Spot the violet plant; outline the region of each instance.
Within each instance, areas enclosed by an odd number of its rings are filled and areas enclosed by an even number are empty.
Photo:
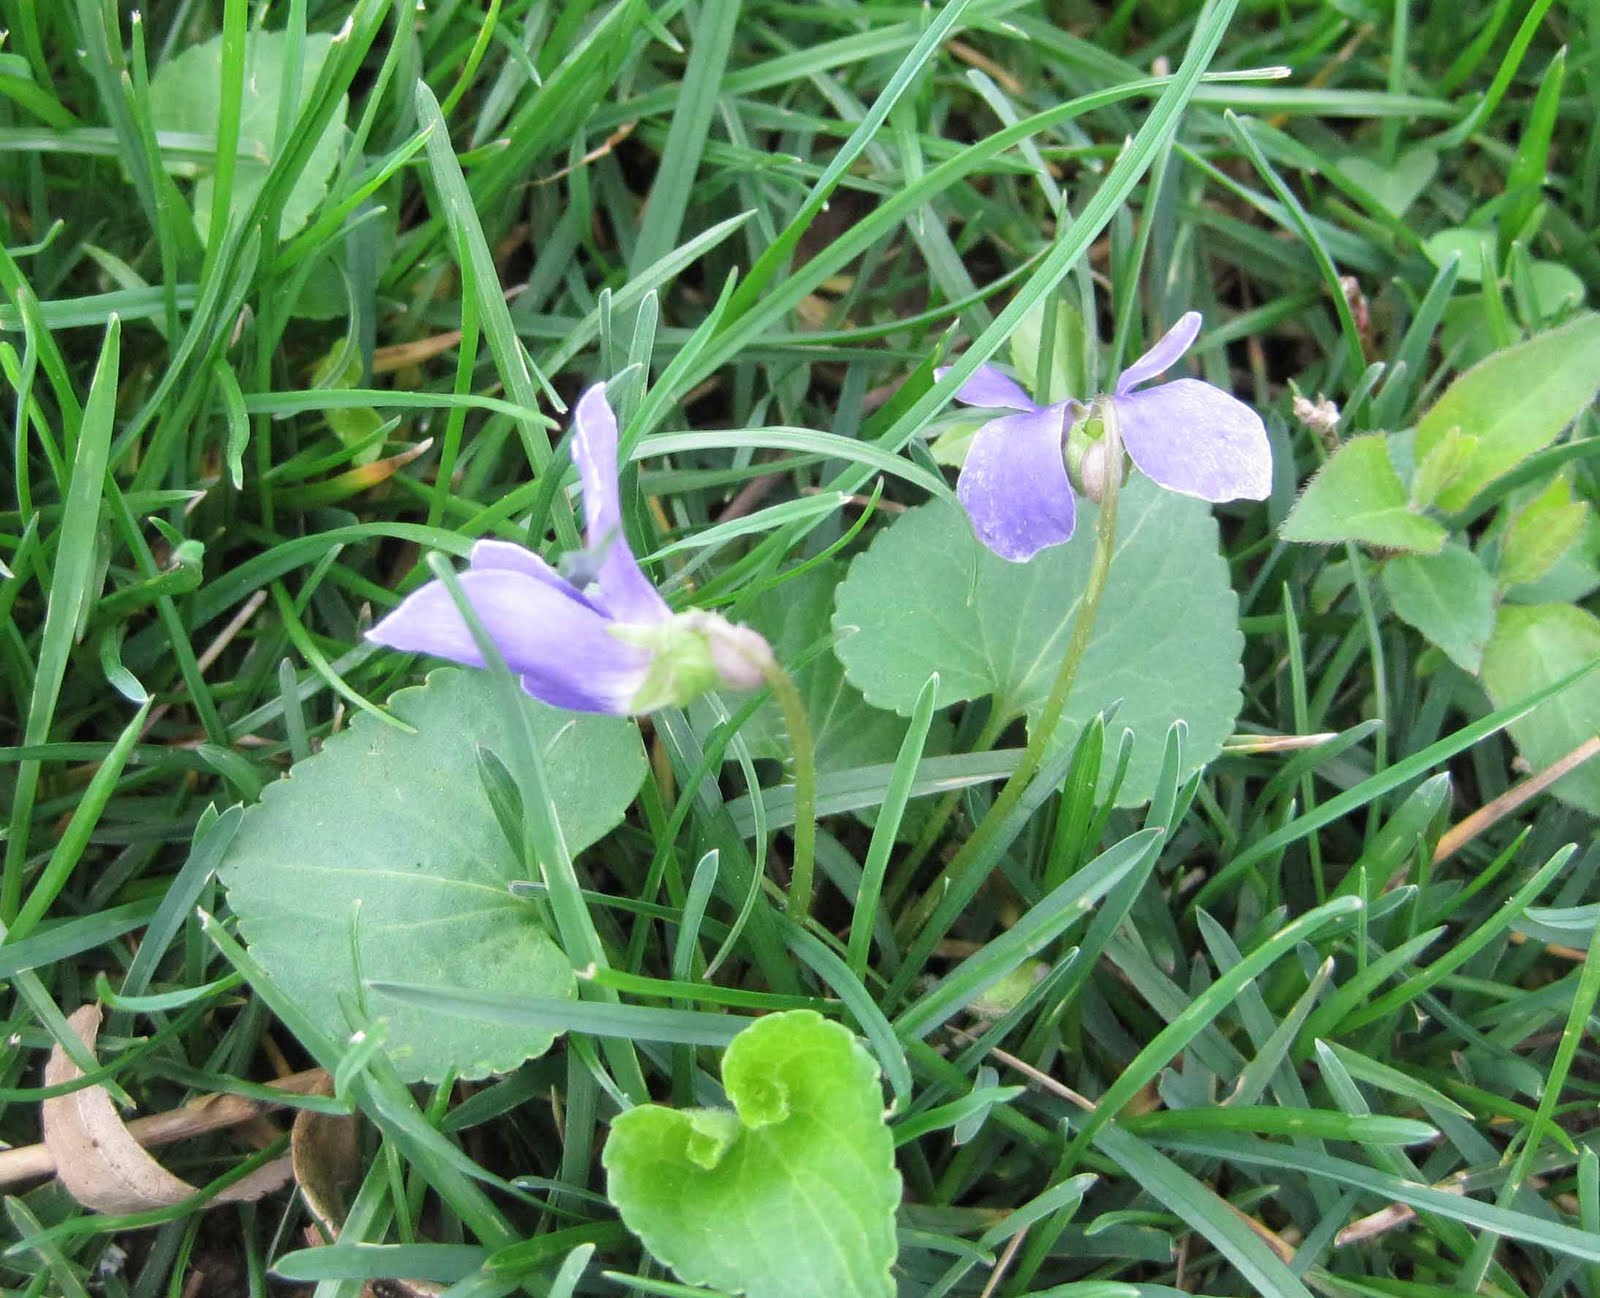
[[[1086,403],[1072,397],[1044,405],[1034,402],[1016,381],[993,365],[982,365],[954,394],[961,403],[1002,412],[976,432],[959,476],[957,494],[979,540],[1002,559],[1023,564],[1045,549],[1069,541],[1075,530],[1077,492],[1099,503],[1093,559],[1054,682],[1021,758],[985,816],[938,880],[904,915],[900,931],[910,941],[913,962],[936,947],[981,885],[987,849],[1037,774],[1059,726],[1089,643],[1115,553],[1118,495],[1126,475],[1126,459],[1163,489],[1213,502],[1266,498],[1271,488],[1272,452],[1260,415],[1232,395],[1203,380],[1183,377],[1139,392],[1135,389],[1170,370],[1194,344],[1203,322],[1200,313],[1191,311],[1119,375],[1112,391]],[[954,804],[948,798],[939,813],[941,825]]]
[[[530,549],[503,541],[479,540],[472,548],[468,571],[427,582],[367,632],[370,641],[403,651],[424,653],[476,668],[494,667],[494,656],[518,677],[525,692],[545,703],[578,712],[641,716],[664,706],[684,706],[711,690],[750,690],[766,684],[782,707],[792,743],[797,815],[788,904],[801,916],[809,909],[814,872],[815,766],[809,723],[796,688],[759,633],[705,609],[672,610],[644,573],[623,530],[619,473],[619,428],[602,382],[585,389],[573,412],[572,456],[578,468],[586,522],[585,547],[568,566],[570,578]]]

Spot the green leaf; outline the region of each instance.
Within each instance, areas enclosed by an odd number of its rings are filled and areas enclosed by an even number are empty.
[[[1010,358],[1023,388],[1037,398],[1041,391],[1047,392],[1050,401],[1059,401],[1068,396],[1088,397],[1089,378],[1084,367],[1085,333],[1082,314],[1062,299],[1046,296],[1024,315],[1009,341]],[[1050,347],[1048,385],[1041,385],[1040,378],[1045,311],[1054,308],[1056,318]]]
[[[1476,674],[1495,623],[1496,583],[1477,556],[1461,544],[1450,544],[1435,555],[1401,555],[1390,560],[1382,567],[1382,582],[1396,614],[1427,637],[1463,669]]]
[[[1600,589],[1600,519],[1591,511],[1573,545],[1567,549],[1548,572],[1534,582],[1512,587],[1504,595],[1510,601],[1526,604],[1557,603],[1577,603]]]
[[[246,38],[238,159],[233,179],[230,220],[236,220],[247,211],[264,184],[279,149],[280,94],[287,81],[284,69],[288,40],[282,32],[251,31]],[[161,65],[150,84],[151,110],[157,130],[215,136],[221,112],[222,36],[191,47]],[[279,222],[278,238],[288,238],[304,227],[324,197],[341,152],[348,98],[342,96],[284,203]],[[303,108],[315,86],[333,43],[331,34],[307,34],[299,44],[299,108]],[[194,194],[196,224],[203,240],[210,228],[213,180],[208,171],[199,178]]]
[[[1456,428],[1452,429],[1434,445],[1416,468],[1412,478],[1410,497],[1413,508],[1425,509],[1435,504],[1440,494],[1461,477],[1468,469],[1476,453],[1477,439]],[[1395,447],[1391,444],[1391,459]]]
[[[1600,657],[1600,620],[1582,609],[1568,605],[1503,605],[1483,660],[1482,681],[1496,707],[1512,704]],[[1600,676],[1592,672],[1508,727],[1525,760],[1536,770],[1548,766],[1600,732]],[[1591,760],[1551,786],[1557,797],[1594,813],[1600,813],[1600,766]]]
[[[350,389],[359,387],[362,376],[361,353],[346,340],[335,341],[329,351],[316,363],[309,385],[314,389]],[[323,411],[323,417],[344,446],[353,446],[369,440],[384,423],[376,409],[369,407],[331,407]],[[355,457],[356,464],[370,464],[382,454],[382,441],[373,440]]]
[[[1587,502],[1574,500],[1569,479],[1562,474],[1553,479],[1546,488],[1512,517],[1502,542],[1499,575],[1501,582],[1508,586],[1533,582],[1546,575],[1579,538],[1591,513]]]
[[[1586,287],[1582,278],[1564,263],[1541,260],[1530,260],[1528,264],[1528,278],[1535,306],[1543,319],[1556,318],[1584,304],[1586,299]]]
[[[1444,266],[1452,255],[1459,256],[1458,278],[1461,283],[1476,284],[1484,278],[1486,260],[1492,269],[1494,238],[1492,231],[1470,228],[1449,228],[1435,234],[1424,243],[1424,252],[1438,266]]]
[[[1450,298],[1442,311],[1438,343],[1442,353],[1453,358],[1458,366],[1471,366],[1493,354],[1497,346],[1493,324],[1480,294]]]
[[[824,650],[794,673],[813,733],[816,767],[821,776],[894,762],[909,726],[906,717],[870,705],[847,679],[836,653]],[[791,663],[804,654],[827,627],[837,586],[845,571],[843,563],[829,562],[807,570],[756,598],[741,619],[764,635],[781,663]],[[740,731],[755,756],[785,761],[791,752],[780,708],[769,700],[750,719]],[[951,727],[947,718],[935,718],[925,755],[948,752]],[[921,803],[915,803],[901,828],[905,837],[914,836],[924,821]]]
[[[675,1110],[651,1104],[632,1108],[615,1119],[602,1158],[608,1177],[608,1195],[629,1228],[685,1282],[758,1298],[892,1298],[896,1288],[889,1272],[896,1255],[895,1216],[901,1190],[876,1065],[868,1051],[844,1028],[807,1009],[767,1015],[736,1036],[723,1059],[723,1084],[733,1109]]]
[[[1443,546],[1447,533],[1438,523],[1412,510],[1407,493],[1390,457],[1386,438],[1380,434],[1356,437],[1343,445],[1309,482],[1279,532],[1284,540],[1308,543],[1362,542],[1374,546],[1433,554]]]
[[[1081,501],[1077,532],[1071,543],[1045,550],[1025,564],[1008,563],[981,547],[963,511],[943,501],[908,511],[856,558],[838,592],[834,622],[846,675],[870,703],[908,715],[924,683],[936,670],[940,675],[939,705],[991,695],[1004,716],[1037,715],[1054,683],[1088,573],[1094,541],[1096,507]],[[1099,615],[1055,742],[1068,745],[1091,718],[1116,706],[1113,731],[1128,726],[1137,738],[1119,801],[1134,806],[1150,798],[1162,760],[1164,738],[1174,720],[1186,721],[1185,777],[1215,757],[1239,713],[1242,641],[1228,568],[1218,552],[1217,527],[1205,505],[1160,490],[1143,477],[1134,477],[1122,492],[1117,549]]]
[[[961,420],[950,425],[929,443],[929,450],[935,462],[942,466],[959,469],[963,466],[973,440],[978,432],[989,420],[988,416]]]
[[[362,995],[361,980],[394,980],[539,998],[574,996],[572,965],[540,921],[534,903],[512,895],[509,885],[537,869],[515,858],[478,773],[478,749],[513,754],[513,725],[489,673],[443,669],[431,673],[424,687],[401,690],[390,701],[394,714],[417,730],[410,734],[363,714],[263,795],[245,815],[220,871],[251,952],[313,1022],[332,1035],[347,1035]],[[562,834],[574,853],[597,840],[621,819],[646,771],[638,730],[626,720],[561,712],[530,699],[524,700],[532,730],[543,746]],[[407,1080],[505,1072],[548,1048],[553,1034],[533,1027],[494,1026],[425,1007],[379,1002],[368,1008],[387,1020],[389,1050]]]
[[[1592,313],[1488,357],[1456,378],[1418,423],[1416,449],[1420,461],[1455,427],[1479,440],[1470,466],[1440,497],[1439,505],[1448,510],[1461,509],[1485,486],[1552,441],[1590,404],[1600,383],[1600,370],[1594,359],[1600,352],[1600,315]]]
[[[1407,152],[1387,168],[1368,158],[1357,156],[1346,158],[1337,163],[1338,170],[1364,189],[1395,216],[1403,216],[1432,181],[1438,167],[1438,153],[1426,147],[1418,147]]]

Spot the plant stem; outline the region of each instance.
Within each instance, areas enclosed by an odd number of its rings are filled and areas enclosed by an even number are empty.
[[[1006,823],[1044,763],[1045,756],[1059,726],[1090,639],[1114,554],[1122,449],[1113,409],[1108,404],[1102,411],[1106,442],[1106,463],[1117,468],[1108,474],[1097,521],[1095,548],[1086,585],[1073,622],[1073,628],[1054,683],[1017,766],[974,831],[959,850],[942,876],[907,914],[899,927],[903,938],[916,934],[892,992],[903,991],[976,893],[988,871],[987,855],[991,842]]]
[[[809,916],[813,890],[817,796],[814,742],[802,699],[794,681],[782,667],[773,662],[765,669],[765,678],[783,713],[790,740],[794,771],[795,798],[794,847],[787,907],[792,919],[802,926]]]

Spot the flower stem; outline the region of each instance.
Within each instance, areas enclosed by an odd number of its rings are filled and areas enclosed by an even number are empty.
[[[794,771],[795,802],[794,847],[788,896],[788,912],[794,921],[802,926],[809,915],[813,892],[816,820],[816,774],[814,742],[802,698],[793,680],[784,669],[773,661],[765,670],[765,679],[783,713],[790,740]]]
[[[1061,721],[1090,640],[1115,551],[1116,522],[1122,460],[1122,449],[1113,411],[1107,407],[1104,417],[1108,471],[1097,521],[1095,547],[1085,588],[1074,618],[1071,634],[1050,694],[1033,727],[1021,758],[989,809],[934,886],[918,900],[898,926],[903,940],[915,935],[890,995],[901,993],[975,895],[992,865],[987,860],[990,843],[1006,824],[1040,769]]]

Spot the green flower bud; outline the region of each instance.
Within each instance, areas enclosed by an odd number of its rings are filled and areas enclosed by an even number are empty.
[[[651,661],[642,685],[631,702],[629,711],[642,714],[663,706],[683,706],[713,689],[749,690],[758,687],[777,664],[765,639],[751,628],[734,625],[715,612],[691,610],[653,624],[617,624],[610,628],[611,635],[651,651]]]
[[[1098,401],[1087,417],[1075,423],[1068,434],[1066,450],[1066,461],[1069,477],[1074,487],[1080,494],[1097,503],[1101,503],[1113,467],[1109,462],[1108,444],[1105,435],[1105,415]],[[1116,472],[1123,475],[1119,482],[1125,479],[1126,461],[1115,465]]]

